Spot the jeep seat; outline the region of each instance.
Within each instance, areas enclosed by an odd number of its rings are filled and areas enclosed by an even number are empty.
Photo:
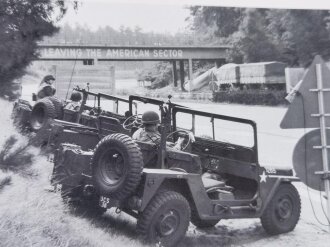
[[[225,182],[214,179],[206,176],[202,176],[202,181],[205,189],[207,190],[213,188],[221,188],[225,187]]]
[[[144,163],[144,167],[147,168],[156,168],[157,162],[157,156],[158,158],[157,151],[157,145],[153,143],[142,142],[140,141],[135,140],[135,141],[139,146],[142,153]]]
[[[201,162],[199,156],[185,152],[173,149],[174,148],[167,148],[165,160],[165,165],[169,168],[179,168],[184,170],[188,173],[201,174],[202,170],[201,166]],[[142,153],[144,164],[144,168],[157,168],[158,154],[158,147],[155,143],[143,142],[134,140],[139,146]]]
[[[127,130],[126,132],[124,128],[123,130],[122,124],[121,124],[119,119],[112,117],[101,115],[99,116],[98,117],[98,123],[101,135],[105,136],[110,134],[117,133],[123,133],[127,134]]]
[[[78,112],[73,110],[67,109],[64,108],[63,113],[64,113],[63,118],[64,121],[72,122],[76,122],[78,116]]]

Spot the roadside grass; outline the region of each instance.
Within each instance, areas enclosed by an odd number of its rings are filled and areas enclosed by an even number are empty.
[[[52,246],[58,247],[79,246],[93,246],[97,247],[106,246],[145,246],[137,240],[134,221],[128,216],[116,216],[113,212],[107,213],[103,216],[98,218],[93,218],[75,213],[63,202],[60,195],[46,190],[50,185],[49,180],[52,170],[52,165],[45,156],[41,155],[38,148],[27,146],[27,139],[18,133],[11,124],[10,115],[12,107],[10,103],[0,99],[0,105],[3,110],[2,116],[0,119],[0,127],[1,131],[0,142],[0,246],[5,247],[11,247],[15,246],[26,247],[35,246],[39,247]]]

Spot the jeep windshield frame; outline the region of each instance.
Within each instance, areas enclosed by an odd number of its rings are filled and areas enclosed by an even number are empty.
[[[114,105],[113,106],[113,111],[111,111],[112,113],[119,114],[119,104],[120,102],[124,103],[129,104],[129,100],[119,97],[107,94],[101,93],[96,93],[85,90],[85,89],[76,88],[73,90],[83,94],[83,98],[81,108],[84,109],[88,96],[93,96],[96,98],[97,104],[97,108],[99,115],[101,112],[101,99],[104,99],[113,101]]]
[[[192,131],[195,135],[194,131],[195,119],[196,116],[209,117],[211,120],[212,124],[212,128],[213,138],[209,141],[214,141],[220,143],[224,143],[220,141],[216,141],[214,138],[214,120],[217,119],[232,122],[244,124],[251,126],[253,131],[253,145],[252,147],[248,147],[235,144],[229,144],[228,142],[228,146],[243,147],[249,149],[253,151],[253,163],[257,164],[259,167],[258,152],[257,127],[256,123],[252,120],[225,115],[210,113],[202,111],[195,110],[188,108],[186,108],[175,106],[172,110],[173,132],[180,129],[178,126],[176,114],[178,113],[182,113],[191,114],[193,123],[192,122],[193,129],[189,131]],[[202,137],[197,137],[200,138],[204,138]],[[210,139],[205,139],[208,140]]]
[[[159,110],[161,114],[161,118],[162,124],[164,124],[169,128],[171,127],[172,123],[172,118],[171,120],[172,114],[172,109],[175,107],[179,107],[184,108],[186,107],[171,102],[170,100],[171,96],[169,96],[169,100],[166,102],[162,100],[152,99],[154,98],[143,97],[135,95],[130,95],[129,98],[129,111],[131,115],[133,115],[137,114],[137,112],[133,113],[133,106],[134,104],[137,110],[137,106],[136,101],[139,102],[147,104],[151,104],[159,107]]]

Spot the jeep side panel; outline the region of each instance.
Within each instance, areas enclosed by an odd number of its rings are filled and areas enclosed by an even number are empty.
[[[243,218],[256,217],[256,210],[245,205],[248,205],[246,200],[236,201],[230,200],[226,201],[220,200],[211,200],[206,193],[201,177],[197,174],[190,174],[164,169],[165,170],[153,169],[144,169],[144,176],[145,176],[143,188],[144,188],[144,192],[142,196],[142,205],[140,209],[142,212],[153,197],[159,190],[166,189],[171,189],[182,193],[190,203],[190,207],[195,207],[201,219],[208,220],[212,219],[233,218]],[[188,185],[188,191],[180,191],[184,185]],[[170,186],[174,184],[180,184],[180,187]],[[162,185],[167,184],[168,188]],[[171,183],[167,183],[168,180]]]

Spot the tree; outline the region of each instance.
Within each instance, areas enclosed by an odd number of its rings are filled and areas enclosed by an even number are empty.
[[[30,63],[30,62],[38,57],[37,48],[37,42],[42,40],[46,36],[50,36],[57,32],[56,22],[60,20],[66,12],[68,5],[64,0],[1,0],[0,3],[0,84],[0,96],[6,95],[10,90],[11,84],[13,80],[20,77],[24,74],[24,70]],[[78,8],[78,1],[72,2],[74,8]]]
[[[190,8],[190,13],[192,17],[192,28],[198,32],[204,32],[210,29],[213,30],[213,34],[219,37],[227,37],[237,31],[242,20],[244,12],[244,9],[240,8],[226,8],[212,7],[194,6]]]
[[[209,7],[191,7],[192,21],[192,29],[199,33],[203,33],[205,36],[212,37],[209,41],[210,45],[216,39],[223,38],[222,42],[232,45],[233,49],[228,54],[228,60],[236,62],[253,62],[275,60],[282,61],[292,66],[307,66],[316,54],[320,54],[326,58],[330,58],[330,11],[322,10],[288,10],[266,9],[245,9],[231,8]]]
[[[329,58],[330,54],[330,49],[329,45],[330,41],[330,33],[329,26],[330,22],[329,18],[330,16],[329,11],[321,10],[272,10],[267,13],[267,18],[269,19],[268,32],[273,33],[274,40],[281,51],[281,59],[293,66],[307,66],[312,61],[313,57],[317,54],[323,55],[325,58]]]
[[[264,30],[267,30],[267,20],[264,12],[257,9],[246,9],[244,18],[239,27],[239,30],[233,34],[231,38],[231,42],[233,46],[231,51],[229,51],[229,60],[237,63],[248,62],[253,62],[270,61],[275,60],[279,57],[279,52],[276,46],[273,42],[271,35]]]

